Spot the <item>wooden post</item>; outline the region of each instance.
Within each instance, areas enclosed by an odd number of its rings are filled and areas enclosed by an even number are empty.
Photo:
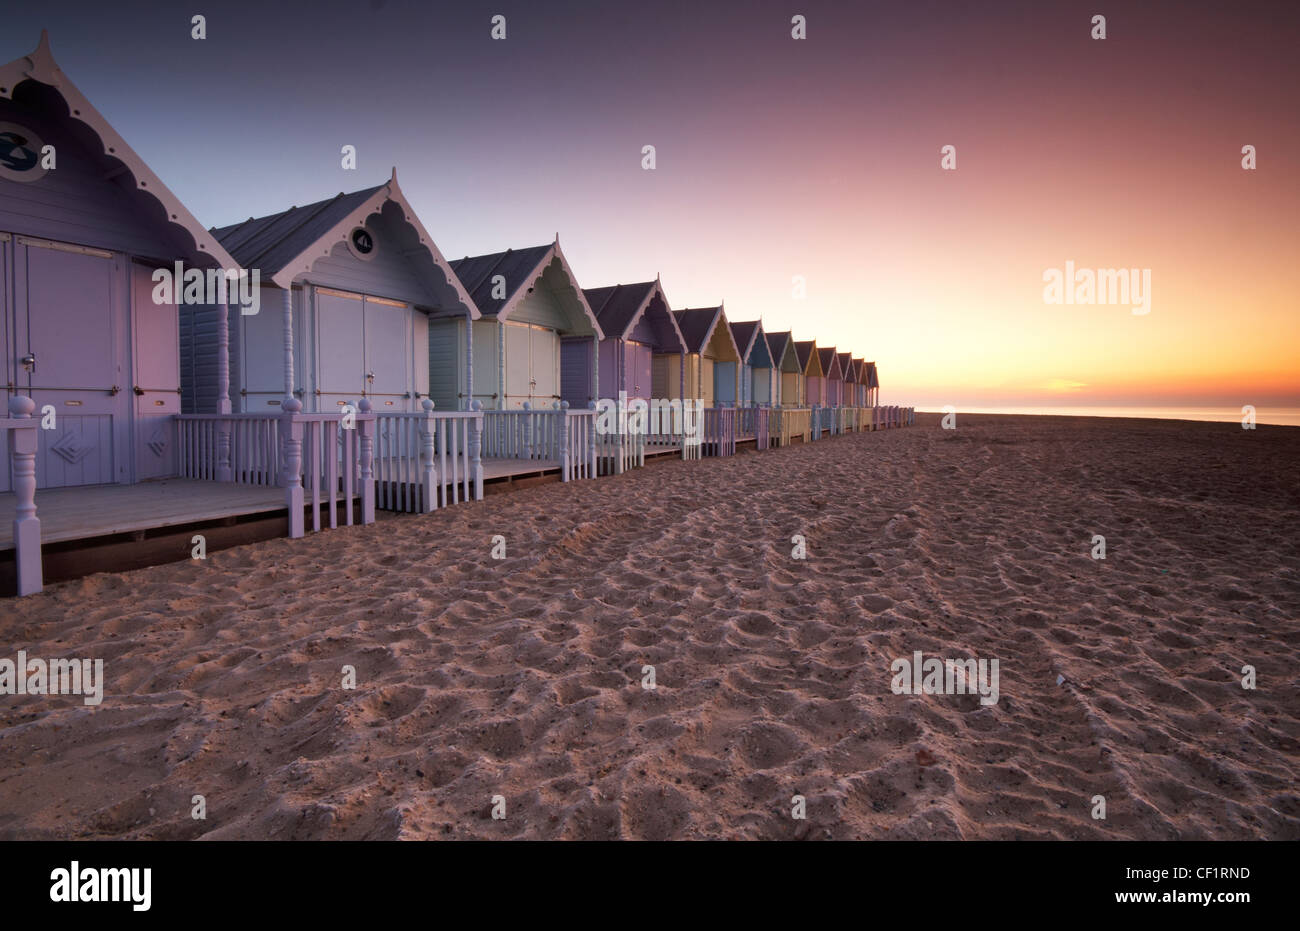
[[[593,412],[589,432],[588,453],[589,477],[593,478],[597,476],[597,445],[596,436],[597,432],[596,425],[596,401],[593,400],[588,402],[588,409]]]
[[[8,407],[11,418],[31,423],[8,430],[15,500],[15,518],[12,525],[16,567],[16,592],[20,597],[42,591],[43,579],[40,522],[37,516],[35,498],[37,487],[35,459],[38,446],[37,422],[31,418],[36,405],[31,398],[19,395],[9,398]]]
[[[555,406],[559,413],[559,436],[562,482],[568,482],[571,478],[571,460],[569,446],[569,436],[567,415],[569,406],[567,401],[556,402]]]
[[[219,302],[217,309],[217,358],[218,368],[217,389],[218,393],[216,414],[227,415],[231,413],[229,366],[229,303]],[[233,482],[233,472],[231,464],[231,420],[223,419],[217,422],[217,460],[215,478],[218,482]]]
[[[471,404],[471,409],[475,415],[471,420],[469,437],[470,465],[474,488],[475,500],[483,500],[483,472],[481,460],[481,437],[484,420],[481,401],[475,400]]]
[[[358,402],[359,448],[359,475],[362,512],[361,517],[362,524],[370,524],[375,522],[375,497],[376,491],[373,467],[373,460],[376,420],[371,413],[372,405],[368,398],[363,398]]]
[[[290,394],[282,404],[283,470],[282,479],[285,489],[289,534],[290,538],[300,538],[305,534],[304,519],[304,496],[301,472],[304,423],[296,415],[302,411],[302,403]]]
[[[287,287],[283,289],[283,327],[285,398],[293,398],[295,377],[294,366],[292,289]],[[297,410],[301,411],[301,404]]]
[[[437,473],[435,457],[435,438],[436,422],[434,414],[435,403],[427,397],[422,403],[424,414],[420,430],[422,483],[424,500],[423,505],[423,513],[430,513],[438,508],[438,494]]]
[[[524,413],[522,417],[523,422],[522,427],[522,437],[524,456],[525,459],[530,460],[534,459],[533,448],[532,411],[531,402],[524,402],[522,406]]]
[[[679,388],[680,398],[684,404],[686,396],[686,366],[687,354],[683,350],[680,354]],[[683,425],[685,423],[683,414]]]
[[[473,322],[471,314],[467,311],[465,318],[466,340],[466,394],[463,408],[458,405],[458,409],[468,411],[472,409],[471,405],[473,400]]]
[[[627,414],[625,400],[626,392],[620,388],[615,399],[616,403],[616,430],[613,443],[614,465],[613,474],[622,474],[625,470],[625,458],[627,454],[626,441]]]

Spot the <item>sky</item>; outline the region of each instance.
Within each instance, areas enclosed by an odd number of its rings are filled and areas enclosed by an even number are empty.
[[[257,2],[1,3],[0,60],[28,53],[47,27],[56,59],[74,82],[205,226],[219,226],[384,182],[395,165],[403,190],[447,258],[559,241],[584,288],[660,277],[674,307],[725,305],[728,314],[878,361],[884,402],[921,406],[1082,405],[1300,407],[1300,3],[1112,2],[688,2]],[[1150,270],[1149,313],[1118,304],[1045,302],[1044,274],[1073,268]],[[206,16],[207,39],[191,39],[193,12]],[[357,146],[357,169],[341,168],[342,146]],[[494,14],[506,16],[506,40],[490,38]],[[806,17],[806,40],[791,38],[793,15]],[[955,146],[956,170],[941,167],[941,147]],[[1091,38],[1097,13],[1106,16],[1106,39]],[[1244,145],[1255,146],[1256,169],[1242,169]],[[655,169],[642,168],[644,145],[655,146]]]

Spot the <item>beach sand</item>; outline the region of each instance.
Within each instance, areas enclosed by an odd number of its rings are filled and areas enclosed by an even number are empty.
[[[0,838],[1140,838],[1153,839],[1300,838],[1300,429],[1177,422],[959,415],[955,431],[922,414],[916,427],[719,460],[659,463],[621,477],[535,487],[434,513],[217,552],[206,560],[93,576],[0,604],[0,656],[104,658],[104,703],[86,708],[79,697],[0,696]],[[893,694],[891,663],[917,651],[928,657],[998,659],[1001,696],[994,706],[967,695]],[[807,538],[807,559],[791,559],[794,534]],[[1093,534],[1105,535],[1106,560],[1092,559]],[[494,534],[506,538],[506,559],[490,558]],[[806,798],[806,820],[791,818],[793,795]],[[206,820],[191,818],[194,795],[206,797]],[[344,665],[356,667],[356,689],[341,688]],[[1241,687],[1245,665],[1256,668],[1257,689]],[[505,820],[492,818],[493,796],[505,798]],[[656,689],[642,688],[644,666],[654,666]],[[1106,798],[1106,820],[1092,817],[1096,795]]]

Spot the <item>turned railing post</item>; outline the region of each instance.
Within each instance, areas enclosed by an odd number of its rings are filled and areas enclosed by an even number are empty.
[[[559,438],[562,481],[567,482],[571,480],[571,460],[569,446],[568,411],[569,405],[567,401],[555,403],[559,418]]]
[[[524,458],[530,460],[534,458],[533,453],[533,434],[532,425],[531,402],[523,402],[522,427],[522,438]]]
[[[372,413],[372,405],[368,398],[363,398],[358,402],[359,448],[359,474],[361,505],[361,524],[370,524],[375,522],[376,488],[373,466],[376,420]]]
[[[429,513],[438,508],[438,490],[435,454],[435,439],[436,421],[434,413],[435,403],[427,398],[421,403],[424,414],[420,429],[421,451],[421,480],[424,498],[422,512]]]
[[[36,405],[30,397],[17,395],[9,399],[8,406],[10,417],[26,423],[18,427],[7,429],[15,499],[15,516],[12,526],[16,567],[16,594],[20,596],[33,594],[42,590],[43,578],[40,525],[35,500],[37,485],[35,460],[38,447],[37,422],[31,417]]]
[[[481,459],[481,448],[484,419],[481,400],[472,400],[470,408],[474,415],[470,421],[469,449],[471,474],[474,485],[475,500],[483,500],[483,471]]]
[[[588,404],[588,408],[592,413],[589,431],[587,459],[589,467],[589,477],[595,478],[598,474],[597,465],[597,441],[596,437],[597,431],[596,425],[598,417],[596,401],[592,400]]]
[[[217,403],[216,413],[226,415],[231,414],[229,371],[229,329],[228,320],[229,304],[223,301],[217,303],[217,354],[218,358]],[[221,419],[216,423],[217,435],[217,459],[214,479],[219,482],[232,482],[234,478],[231,463],[231,436],[232,422],[227,419]]]
[[[625,457],[627,453],[626,433],[627,423],[626,392],[621,390],[618,393],[616,413],[616,432],[613,440],[614,474],[622,474],[625,470]]]
[[[301,538],[304,534],[304,491],[302,481],[302,454],[304,423],[297,416],[302,410],[302,402],[291,395],[282,403],[282,446],[283,462],[282,481],[285,487],[285,498],[288,511],[288,529],[290,538]]]

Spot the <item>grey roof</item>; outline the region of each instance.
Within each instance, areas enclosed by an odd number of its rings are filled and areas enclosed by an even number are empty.
[[[596,315],[602,331],[610,338],[624,338],[638,311],[651,296],[658,283],[654,281],[633,284],[609,286],[582,290],[588,303]]]
[[[878,373],[876,363],[874,362],[867,362],[869,377],[868,386],[875,388],[879,387]]]
[[[464,258],[448,262],[478,308],[484,315],[498,313],[520,289],[531,283],[539,266],[549,251],[554,248],[554,242],[544,245]],[[503,298],[493,297],[492,279],[499,274],[505,278],[505,294]]]
[[[711,335],[722,308],[718,307],[674,310],[673,314],[687,345],[688,352],[702,353]]]
[[[786,346],[792,343],[792,331],[784,331],[780,332],[764,332],[768,343],[771,356],[774,366],[780,366],[786,351]]]
[[[818,353],[823,375],[829,377],[831,371],[836,362],[837,356],[835,347],[825,348],[819,348]]]
[[[853,377],[852,360],[851,353],[848,352],[836,353],[840,368],[842,380],[848,381]]]
[[[330,199],[299,207],[293,206],[279,213],[258,218],[251,218],[241,223],[210,230],[242,267],[259,269],[261,275],[267,279],[274,276],[315,242],[384,187],[378,186],[351,193],[341,193]]]
[[[741,356],[742,360],[747,361],[752,342],[759,325],[759,321],[746,321],[744,322],[734,322],[729,324]]]
[[[815,347],[815,341],[796,341],[794,344],[801,374],[806,372],[812,351]]]

